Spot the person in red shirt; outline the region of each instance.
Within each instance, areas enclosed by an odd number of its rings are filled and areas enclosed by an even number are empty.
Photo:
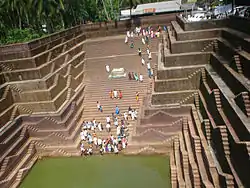
[[[120,89],[119,92],[119,99],[122,99],[122,93]]]

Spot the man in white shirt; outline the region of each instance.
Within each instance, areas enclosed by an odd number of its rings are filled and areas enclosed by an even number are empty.
[[[115,119],[114,124],[117,128],[118,125],[118,121],[119,120]]]
[[[151,78],[151,66],[149,61],[147,64],[148,74],[149,78]]]
[[[152,60],[152,55],[150,51],[148,55],[149,60]]]
[[[97,143],[98,141],[98,146],[101,146],[102,144],[102,139],[98,138]]]
[[[106,118],[106,122],[109,123],[110,123],[110,117],[108,115]]]
[[[87,154],[90,155],[92,155],[93,154],[93,150],[91,146],[88,148]]]
[[[93,142],[97,149],[98,146],[98,144],[97,140],[98,140],[96,136],[94,136],[93,141]]]
[[[106,126],[107,132],[110,132],[111,131],[110,128],[111,127],[109,122],[108,124],[107,122]]]
[[[145,61],[144,58],[141,58],[141,61],[142,65],[145,65]]]
[[[108,74],[110,71],[110,66],[108,65],[106,65],[106,70]]]
[[[81,153],[81,157],[83,155],[85,151],[84,144],[82,143],[80,147]]]
[[[120,135],[120,126],[118,126],[117,129],[117,135]]]
[[[80,134],[81,140],[85,140],[84,130],[83,132],[82,130]]]
[[[118,98],[118,91],[114,89],[113,93],[114,97],[114,98]]]
[[[128,115],[125,111],[124,113],[124,119],[127,120],[128,120]]]
[[[97,109],[99,112],[100,108],[100,104],[98,100],[97,102]]]
[[[129,39],[130,35],[130,31],[127,31],[127,36]]]
[[[133,34],[133,30],[130,34],[130,37],[133,38],[134,37]]]
[[[135,120],[135,116],[134,111],[132,111],[131,116],[132,120]]]
[[[98,124],[98,128],[101,133],[102,130],[102,125],[100,121]]]
[[[129,43],[128,42],[128,36],[126,36],[125,39],[125,44]]]

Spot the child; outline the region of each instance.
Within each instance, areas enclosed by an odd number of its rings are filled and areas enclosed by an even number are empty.
[[[134,43],[132,42],[131,41],[130,48],[134,48]]]

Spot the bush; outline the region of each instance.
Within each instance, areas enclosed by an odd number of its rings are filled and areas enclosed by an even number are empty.
[[[19,43],[31,41],[31,40],[42,37],[43,34],[40,34],[36,32],[32,29],[28,28],[24,29],[13,29],[9,30],[6,32],[4,37],[1,37],[0,42],[0,44],[6,44]]]

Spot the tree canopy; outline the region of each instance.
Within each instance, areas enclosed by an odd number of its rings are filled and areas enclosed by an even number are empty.
[[[0,44],[2,44],[27,41],[40,36],[71,27],[84,22],[85,21],[97,22],[101,21],[118,20],[121,8],[129,8],[131,5],[160,1],[162,0],[0,0]]]

